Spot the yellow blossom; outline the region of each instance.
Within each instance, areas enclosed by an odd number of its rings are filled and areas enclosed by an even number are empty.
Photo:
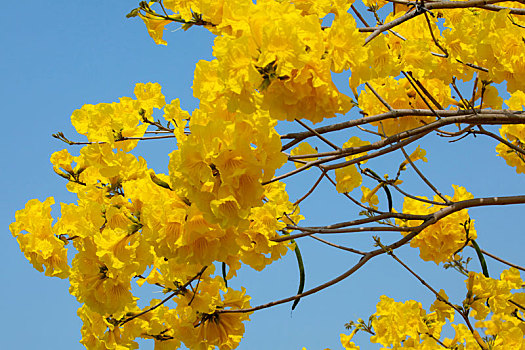
[[[34,199],[27,202],[26,207],[16,213],[16,221],[9,226],[10,231],[17,240],[24,255],[38,271],[43,272],[45,266],[45,275],[62,278],[67,278],[70,271],[67,260],[67,250],[64,246],[64,242],[53,234],[51,211],[51,205],[54,204],[54,199],[50,197],[43,202]]]
[[[311,145],[306,142],[302,142],[296,147],[291,151],[291,155],[293,156],[309,154],[315,154],[319,152],[311,146]],[[306,162],[310,162],[318,159],[316,158],[318,157],[314,157],[310,158],[302,158],[301,160]],[[296,168],[300,168],[304,164],[302,163],[295,162],[294,164]]]
[[[469,239],[476,239],[477,235],[474,226],[474,220],[471,220],[466,209],[451,214],[439,220],[438,222],[427,227],[411,240],[410,246],[420,248],[420,257],[426,261],[433,261],[437,264],[446,261],[451,258],[454,253],[464,245],[467,238],[467,229]],[[412,214],[423,215],[431,214],[442,208],[420,201],[416,199],[405,197],[403,208],[403,212]],[[472,199],[473,195],[460,186],[453,185],[454,191],[454,197],[446,197],[454,202]],[[411,220],[405,221],[397,220],[398,224],[405,227],[416,227],[421,224],[421,221]],[[436,195],[433,201],[441,201],[440,197]]]
[[[145,15],[139,12],[139,16],[144,22],[147,28],[148,32],[150,36],[155,42],[157,44],[167,45],[167,41],[163,40],[163,35],[164,27],[168,24],[173,22],[168,20],[148,14]]]

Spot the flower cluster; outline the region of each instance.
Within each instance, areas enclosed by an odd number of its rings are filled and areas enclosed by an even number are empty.
[[[351,323],[355,328],[350,335],[341,334],[341,340],[345,349],[360,349],[351,340],[358,331],[364,331],[371,334],[370,341],[394,349],[436,349],[440,348],[461,349],[523,349],[525,345],[525,328],[523,320],[525,297],[523,290],[525,284],[517,269],[511,268],[502,272],[499,279],[489,278],[480,273],[470,272],[466,282],[466,296],[462,306],[454,305],[442,289],[438,294],[428,313],[420,303],[412,300],[397,302],[386,296],[382,296],[367,326],[361,319],[358,323]],[[455,316],[460,311],[477,319],[476,328],[484,329],[485,337],[469,325],[463,324],[464,318]],[[442,331],[448,323],[454,330],[454,338],[443,338]]]
[[[378,131],[363,130],[384,138],[437,121],[435,115],[415,116],[418,109],[442,109],[502,108],[503,100],[491,84],[506,81],[511,97],[505,104],[517,111],[525,106],[522,24],[510,12],[465,8],[436,11],[437,16],[417,16],[368,42],[350,12],[352,0],[159,0],[143,2],[129,16],[140,16],[156,44],[165,44],[164,29],[172,22],[181,23],[184,30],[199,25],[214,33],[213,60],[197,62],[192,91],[201,104],[191,113],[182,109],[177,98],[167,104],[159,83],[136,84],[133,97],[122,97],[118,102],[84,106],[72,113],[71,122],[79,134],[87,137],[87,142],[72,142],[60,134],[54,135],[67,143],[84,145],[76,156],[63,149],[50,156],[54,171],[67,181],[67,189],[78,197],[76,203],[60,205],[61,216],[54,221],[50,211],[55,199],[32,200],[18,213],[10,229],[30,263],[46,275],[69,279],[71,293],[82,305],[77,313],[83,322],[81,342],[89,349],[137,349],[136,338],[154,339],[155,349],[175,349],[183,344],[190,349],[233,349],[240,343],[249,314],[250,298],[245,291],[226,287],[244,263],[259,272],[294,248],[293,241],[279,242],[278,238],[303,219],[299,208],[290,202],[284,183],[272,180],[276,172],[288,159],[275,128],[278,121],[303,119],[318,123],[359,106],[365,117],[387,113],[391,108],[414,110],[412,114],[372,121]],[[438,342],[443,324],[454,319],[454,309],[442,291],[428,314],[417,301],[397,302],[383,295],[369,326],[359,329],[376,330],[371,340],[386,347],[421,349],[486,344],[477,332],[455,323],[455,339]],[[516,270],[509,270],[497,280],[471,273],[467,282],[468,293],[463,306],[493,338],[493,348],[524,348],[523,293],[511,293],[524,284]],[[466,209],[448,213],[427,227],[427,221],[396,219],[396,224],[419,232],[410,240],[424,261],[445,262],[478,236]],[[341,148],[335,147],[343,162],[334,166],[337,192],[349,193],[363,184],[359,165],[366,163],[367,152],[380,146],[350,134]],[[148,168],[146,160],[131,153],[151,126],[173,139],[167,175]],[[525,173],[524,149],[525,129],[523,123],[502,126],[497,151],[519,173]],[[474,197],[462,187],[454,186],[454,197],[433,199],[405,197],[403,213],[439,217],[442,207]],[[451,96],[451,76],[467,81],[474,77],[472,66],[478,69],[482,88],[473,91],[471,102]],[[160,288],[167,297],[140,308],[134,288],[146,284]],[[298,167],[317,158],[317,150],[305,141],[290,152]],[[362,186],[362,201],[377,209],[377,190],[402,182],[375,177],[380,184],[372,189]],[[354,99],[338,90],[331,74],[350,71],[348,84]],[[410,161],[425,160],[426,152],[418,147],[399,167],[398,176]],[[340,336],[344,349],[359,349],[351,340],[356,332]],[[388,1],[363,1],[373,13]],[[403,15],[404,11],[395,11],[385,18],[389,22]],[[157,113],[162,114],[163,122],[154,119]],[[389,102],[379,104],[377,95]]]
[[[410,242],[411,247],[419,248],[421,258],[426,261],[433,261],[437,264],[451,259],[454,254],[468,243],[470,239],[477,239],[477,234],[473,225],[475,220],[471,220],[468,214],[468,210],[464,209],[452,213],[433,224],[425,228],[415,237]],[[403,212],[412,214],[421,215],[433,214],[443,208],[413,198],[405,197],[403,208]],[[454,197],[445,196],[453,202],[455,202],[472,199],[473,195],[460,186],[453,185],[454,191]],[[416,227],[420,225],[422,221],[412,220],[397,220],[399,225],[403,227]],[[436,195],[434,198],[435,203],[441,201],[440,197]]]
[[[192,349],[207,349],[211,346],[234,349],[241,339],[249,313],[221,313],[225,310],[249,308],[247,293],[225,288],[226,280],[234,276],[243,263],[260,270],[284,255],[293,245],[288,242],[274,242],[289,221],[301,221],[299,210],[290,203],[283,183],[277,182],[262,187],[262,182],[271,178],[286,158],[280,151],[280,139],[274,128],[276,122],[264,113],[244,114],[227,112],[215,114],[197,110],[190,114],[180,109],[178,99],[166,106],[158,84],[137,84],[135,91],[137,99],[122,98],[119,103],[84,106],[73,114],[72,120],[78,131],[88,137],[89,142],[75,157],[65,150],[54,153],[51,158],[55,172],[68,181],[67,188],[78,196],[77,204],[61,204],[61,216],[54,224],[51,214],[52,197],[43,202],[32,200],[19,212],[10,228],[27,257],[36,268],[50,276],[69,278],[71,294],[82,304],[79,314],[84,321],[82,343],[89,348],[135,348],[135,337],[152,338],[159,348],[176,346],[182,342]],[[177,137],[177,148],[170,155],[169,175],[152,172],[144,160],[129,153],[149,125],[157,123],[151,117],[154,108],[164,109],[164,117],[173,127],[173,136]],[[178,307],[170,308],[163,302],[157,307],[138,308],[132,280],[162,287],[165,293],[171,293]],[[213,275],[216,262],[225,264],[229,271],[222,277]],[[65,245],[70,241],[77,250],[69,267]]]

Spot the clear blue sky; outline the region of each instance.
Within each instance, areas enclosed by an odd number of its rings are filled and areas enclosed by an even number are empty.
[[[76,314],[78,303],[68,292],[68,280],[51,279],[33,269],[18,248],[8,229],[16,210],[22,209],[29,199],[54,196],[57,203],[75,200],[66,190],[64,181],[53,173],[49,158],[52,153],[63,148],[64,144],[52,138],[50,134],[61,131],[75,139],[69,118],[72,112],[86,103],[112,102],[123,96],[131,96],[136,82],[160,82],[167,99],[180,98],[182,107],[191,111],[198,105],[191,92],[194,66],[199,59],[211,59],[212,36],[202,28],[165,32],[168,47],[155,45],[147,34],[144,24],[138,19],[126,19],[125,15],[139,3],[135,0],[107,1],[5,1],[0,17],[0,66],[2,81],[0,88],[2,115],[5,128],[1,139],[2,157],[1,243],[0,270],[2,285],[0,292],[0,309],[1,349],[80,349],[80,321]],[[346,321],[369,317],[380,297],[384,293],[398,301],[413,299],[421,301],[426,309],[434,299],[426,290],[388,257],[378,257],[349,279],[318,294],[303,299],[292,314],[288,304],[254,314],[239,349],[325,349],[340,349],[339,336]],[[420,167],[446,194],[452,194],[451,184],[463,185],[476,196],[523,194],[525,181],[495,155],[495,143],[481,137],[451,144],[434,136],[420,143],[428,152],[429,163]],[[470,210],[475,221],[481,247],[517,263],[523,263],[523,206]],[[231,286],[245,286],[253,297],[252,306],[295,294],[298,276],[295,258],[291,254],[261,273],[245,268]],[[356,261],[355,257],[320,245],[311,239],[300,242],[307,271],[307,289],[341,274]],[[312,226],[356,218],[358,209],[337,196],[329,185],[322,184],[315,201],[306,202],[302,210]],[[463,278],[455,272],[436,267],[434,263],[417,263],[417,251],[405,246],[397,254],[407,262],[416,262],[413,266],[437,289],[444,288],[455,302],[461,302],[465,292]],[[169,140],[139,148],[139,153],[146,157],[149,165],[158,172],[167,171]],[[364,248],[372,246],[372,238],[367,235],[332,237],[337,242]],[[373,163],[378,174],[395,173],[400,160],[400,155]],[[289,187],[293,199],[300,196],[302,188],[314,180],[297,177]],[[406,184],[421,194],[432,196],[416,177],[407,176]],[[357,337],[364,350],[379,348],[368,344],[367,337]],[[490,262],[491,275],[497,275],[503,266]],[[397,234],[383,235],[384,242],[396,240]],[[153,349],[152,342],[143,342],[140,349]],[[334,137],[343,142],[351,136],[347,134]],[[337,81],[344,92],[346,79],[342,78]],[[357,114],[354,110],[345,118],[354,118]],[[479,270],[476,260],[470,265]]]

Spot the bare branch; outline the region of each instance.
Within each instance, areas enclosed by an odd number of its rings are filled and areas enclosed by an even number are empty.
[[[196,279],[201,277],[201,276],[207,268],[205,265],[198,273],[183,285],[178,288],[164,299],[155,305],[143,311],[123,320],[123,321],[119,322],[119,326],[121,326],[128,322],[149,312],[155,309],[164,304],[175,296],[182,294],[191,283]]]
[[[482,248],[481,251],[483,254],[488,256],[502,263],[515,268],[522,271],[525,271],[525,267],[520,266],[507,261],[484,250]]]
[[[393,111],[394,110],[373,88],[367,81],[365,84],[376,97],[389,111]]]
[[[326,171],[322,171],[322,173],[314,184],[307,193],[293,203],[294,206],[296,206],[302,202],[304,200],[311,194],[313,193],[313,192],[319,184],[324,176],[326,175]]]
[[[430,215],[430,219],[419,226],[412,232],[395,242],[384,247],[368,252],[354,265],[342,274],[331,280],[297,295],[274,301],[254,307],[245,309],[218,310],[219,313],[245,313],[252,312],[289,302],[306,296],[311,295],[338,283],[352,275],[374,257],[396,249],[404,245],[417,235],[424,229],[445,217],[453,213],[463,209],[480,206],[497,205],[525,204],[525,195],[519,196],[498,197],[478,198],[457,202],[441,210]]]
[[[396,118],[420,116],[432,116],[436,115],[431,110],[423,109],[396,109],[396,110],[372,116],[369,116],[340,123],[332,124],[314,129],[320,134],[341,130],[355,126]],[[483,120],[475,121],[476,123],[491,124],[518,124],[525,123],[525,112],[520,110],[508,110],[476,109],[478,115],[491,115],[493,118],[486,118]],[[469,110],[436,110],[435,113],[441,118],[459,117],[472,114]],[[311,131],[291,133],[280,136],[282,139],[293,139],[298,142],[314,135]],[[292,146],[288,147],[283,147],[284,151]]]
[[[452,202],[441,194],[438,190],[423,174],[415,165],[408,155],[404,149],[405,148],[401,148],[401,150],[406,159],[410,164],[412,167],[424,182],[449,206]]]
[[[407,1],[405,5],[414,5],[415,9],[406,13],[402,16],[395,19],[390,22],[377,26],[371,34],[366,38],[364,46],[369,43],[369,42],[382,33],[395,27],[405,22],[430,10],[439,9],[452,9],[476,7],[488,10],[495,11],[506,9],[505,7],[491,5],[500,2],[504,2],[504,0],[469,0],[467,1],[439,1],[422,3]],[[510,9],[510,14],[525,14],[525,9]]]
[[[347,251],[357,254],[364,255],[366,255],[367,254],[363,252],[355,249],[339,245],[333,243],[315,236],[316,235],[311,235],[310,237],[332,247]]]
[[[331,142],[320,134],[315,130],[310,127],[300,120],[299,119],[295,119],[295,121],[305,128],[311,132],[328,145],[336,150],[340,150],[341,148]]]

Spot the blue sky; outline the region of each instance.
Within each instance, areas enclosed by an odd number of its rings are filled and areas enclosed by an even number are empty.
[[[213,37],[204,29],[194,27],[185,33],[175,24],[164,34],[169,46],[156,46],[148,36],[144,24],[138,19],[126,19],[125,15],[139,3],[135,0],[107,1],[6,1],[0,16],[0,38],[3,50],[0,56],[1,83],[0,92],[5,130],[1,139],[3,169],[0,174],[3,185],[0,218],[2,252],[0,265],[3,287],[0,291],[1,328],[0,349],[80,349],[80,321],[76,315],[78,303],[68,292],[68,280],[51,279],[33,269],[20,251],[7,227],[29,199],[54,196],[57,203],[74,201],[74,197],[66,191],[64,181],[53,173],[49,158],[53,152],[64,148],[64,144],[52,138],[50,134],[60,131],[74,139],[75,134],[69,119],[72,112],[86,103],[112,102],[123,96],[132,96],[134,85],[139,82],[159,82],[167,99],[180,98],[182,107],[190,111],[197,107],[191,88],[195,63],[201,59],[211,59]],[[253,315],[239,349],[310,349],[339,348],[339,334],[345,332],[344,323],[361,317],[366,319],[374,310],[380,295],[386,294],[398,301],[419,300],[427,310],[433,298],[423,287],[389,257],[382,256],[375,259],[347,280],[320,293],[303,299],[292,314],[288,304],[261,311]],[[463,185],[477,197],[521,194],[525,181],[495,155],[495,143],[481,137],[451,144],[434,136],[423,140],[420,145],[427,149],[429,162],[421,165],[422,169],[443,192],[452,195],[452,184]],[[473,209],[470,214],[475,220],[481,247],[517,263],[522,262],[523,206]],[[236,287],[245,286],[256,305],[295,294],[298,276],[295,258],[290,254],[260,274],[246,267],[230,285]],[[323,246],[312,240],[299,240],[306,266],[308,289],[340,274],[356,262],[356,257]],[[330,184],[322,183],[314,200],[306,201],[302,209],[310,225],[321,225],[355,218],[359,210],[334,192]],[[465,293],[463,277],[450,270],[444,270],[433,263],[418,262],[416,249],[402,247],[397,256],[408,262],[437,289],[443,288],[459,304]],[[172,146],[168,140],[139,147],[136,154],[144,156],[150,167],[159,172],[167,171],[168,152]],[[369,235],[360,234],[329,238],[353,247],[370,248],[373,242]],[[401,160],[400,154],[370,163],[379,174],[394,173]],[[289,186],[292,199],[298,198],[313,181],[311,172],[293,179]],[[416,193],[431,196],[430,192],[418,179],[407,172],[405,185]],[[356,336],[363,349],[377,349],[364,337]],[[498,275],[503,266],[489,261],[492,275]],[[332,137],[342,143],[353,135],[340,133]],[[347,78],[337,79],[340,89],[347,92]],[[398,234],[382,235],[384,242],[396,240]],[[142,341],[140,349],[153,349],[152,343]],[[281,125],[279,130],[289,131],[293,125]],[[479,272],[478,262],[474,260],[470,266]],[[355,118],[358,114],[353,110],[346,118]],[[402,208],[398,197],[397,208]]]

